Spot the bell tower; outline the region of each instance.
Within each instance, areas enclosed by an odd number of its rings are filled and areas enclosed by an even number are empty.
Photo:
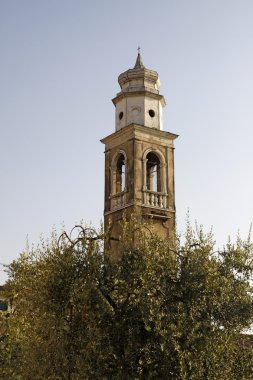
[[[115,106],[115,132],[104,138],[100,141],[105,145],[105,193],[104,216],[105,231],[110,226],[110,235],[113,239],[120,235],[120,227],[119,222],[122,218],[124,210],[128,217],[134,212],[143,220],[151,219],[153,227],[162,238],[173,236],[175,231],[175,200],[174,177],[174,141],[178,136],[172,133],[163,131],[163,121],[162,112],[165,105],[165,99],[159,92],[160,82],[157,72],[146,68],[143,63],[139,51],[134,68],[128,70],[119,75],[118,80],[121,90],[112,101]]]

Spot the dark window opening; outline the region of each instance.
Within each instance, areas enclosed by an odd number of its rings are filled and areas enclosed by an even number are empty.
[[[150,152],[147,156],[146,172],[147,186],[147,190],[153,191],[156,192],[160,192],[161,190],[160,166],[160,161],[159,159],[154,153]]]
[[[124,112],[120,112],[119,115],[119,119],[121,120],[122,119],[124,114],[122,113]]]
[[[151,116],[153,118],[155,115],[155,111],[151,109],[149,111],[150,118]]]
[[[7,311],[8,307],[8,305],[6,301],[4,301],[0,300],[0,311]]]
[[[117,162],[116,175],[116,193],[123,192],[125,189],[125,159],[123,154],[121,154],[118,158]]]

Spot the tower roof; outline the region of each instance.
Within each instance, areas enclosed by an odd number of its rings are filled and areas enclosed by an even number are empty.
[[[140,52],[138,47],[138,53],[135,65],[134,67],[120,74],[118,78],[118,81],[121,88],[122,92],[133,92],[141,90],[147,90],[154,93],[159,94],[160,80],[157,72],[153,70],[148,69],[144,66]]]
[[[145,68],[145,67],[142,61],[142,58],[139,51],[138,50],[138,54],[134,68],[134,69]]]

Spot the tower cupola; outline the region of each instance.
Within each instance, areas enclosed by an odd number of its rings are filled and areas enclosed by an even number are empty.
[[[139,51],[134,68],[128,70],[119,75],[118,80],[121,90],[113,100],[112,100],[116,108],[115,118],[116,130],[117,131],[132,123],[149,127],[161,130],[163,129],[162,110],[166,103],[164,97],[159,94],[160,82],[159,77],[157,72],[146,68],[143,63],[140,53]]]

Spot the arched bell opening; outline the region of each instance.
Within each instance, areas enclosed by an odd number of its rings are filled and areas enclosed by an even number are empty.
[[[111,171],[111,189],[110,193],[111,205],[111,210],[114,210],[120,208],[125,205],[126,201],[127,183],[127,158],[125,153],[123,150],[119,150],[114,156],[112,160]]]
[[[166,169],[166,163],[163,154],[157,149],[149,149],[144,152],[142,161],[143,167],[143,204],[150,207],[162,208],[166,208],[167,204]]]
[[[151,152],[147,154],[146,161],[146,189],[154,192],[161,192],[161,170],[160,161],[158,157],[155,153]]]
[[[123,154],[120,154],[118,157],[116,165],[116,193],[119,193],[125,191],[126,181],[126,169],[125,158]]]

